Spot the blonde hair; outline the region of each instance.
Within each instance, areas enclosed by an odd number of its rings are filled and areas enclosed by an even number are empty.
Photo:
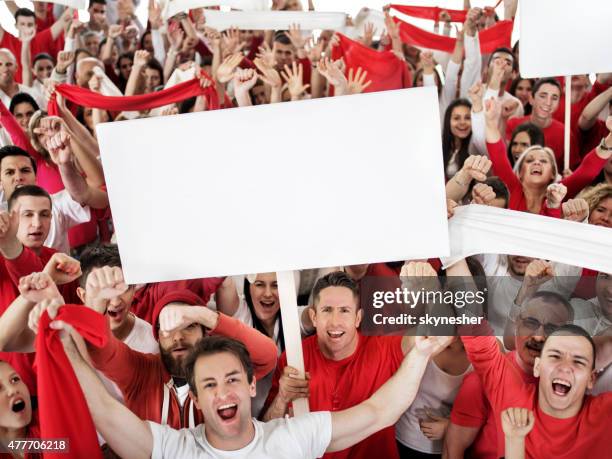
[[[584,199],[587,203],[589,207],[589,214],[604,200],[608,198],[612,198],[612,184],[601,183],[592,187],[584,189],[577,197]]]
[[[556,182],[560,180],[557,165],[555,154],[551,148],[538,145],[533,145],[525,150],[518,158],[515,162],[513,169],[516,176],[519,177],[522,164],[528,154],[532,152],[537,150],[542,151],[547,154],[551,163],[553,170],[553,179],[551,183]]]

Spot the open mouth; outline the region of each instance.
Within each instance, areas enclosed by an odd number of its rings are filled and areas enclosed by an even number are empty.
[[[115,319],[119,318],[122,314],[124,310],[124,308],[120,308],[112,310],[108,308],[107,313],[111,318]]]
[[[177,347],[173,349],[172,348],[171,353],[176,356],[177,355],[181,356],[184,355],[188,352],[188,349],[185,347]]]
[[[341,338],[346,333],[342,331],[327,331],[328,336],[332,339],[337,340]]]
[[[24,400],[22,399],[16,399],[13,403],[11,407],[12,411],[16,413],[19,413],[25,410],[26,405]]]
[[[528,350],[536,353],[539,355],[541,352],[543,346],[541,343],[529,341],[525,344],[525,346]]]
[[[228,404],[220,406],[217,410],[217,412],[220,418],[224,421],[229,421],[233,419],[236,415],[237,413],[237,404],[231,403],[233,404]]]
[[[32,238],[42,238],[43,233],[41,232],[32,232],[27,234],[29,235],[28,236]]]
[[[273,301],[264,301],[260,300],[260,302],[261,306],[265,309],[270,309],[275,307],[276,302],[272,300]]]
[[[555,378],[552,383],[553,392],[557,395],[563,397],[567,395],[571,389],[572,386],[571,383],[565,380],[559,378]]]

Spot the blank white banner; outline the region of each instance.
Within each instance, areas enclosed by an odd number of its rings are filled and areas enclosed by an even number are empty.
[[[46,3],[53,3],[70,7],[72,8],[86,10],[89,5],[89,0],[45,0]],[[30,0],[35,2],[38,1],[43,1],[41,0]]]
[[[206,25],[215,29],[222,31],[234,27],[241,30],[288,30],[292,24],[298,24],[302,30],[314,30],[318,29],[327,30],[336,30],[343,31],[346,24],[346,14],[333,12],[289,11],[236,11],[224,12],[213,10],[205,10]]]
[[[520,68],[522,77],[527,78],[574,75],[612,71],[612,54],[609,47],[612,42],[612,0],[591,0],[587,1],[567,0],[520,0]]]
[[[449,232],[451,247],[451,257],[443,260],[444,266],[450,266],[463,257],[479,254],[505,254],[541,258],[574,266],[584,267],[603,272],[612,273],[612,229],[554,218],[480,205],[471,205],[457,208],[455,214],[449,222]]]
[[[192,9],[215,6],[223,6],[246,11],[261,11],[269,9],[267,0],[165,0],[162,4],[162,9],[166,18],[172,17],[178,13]]]
[[[431,87],[410,89],[110,123],[97,126],[100,148],[124,271],[130,284],[214,276],[276,271],[445,256],[449,254],[437,92]],[[382,108],[385,112],[384,129],[376,119]]]

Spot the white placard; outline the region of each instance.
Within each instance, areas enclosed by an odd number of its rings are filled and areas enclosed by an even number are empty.
[[[164,0],[160,4],[166,18],[172,17],[178,13],[192,9],[215,6],[223,6],[245,11],[264,11],[269,9],[267,0]]]
[[[298,24],[302,30],[336,30],[343,31],[346,24],[346,14],[334,12],[288,11],[250,11],[246,12],[240,11],[223,12],[214,10],[206,10],[204,14],[206,19],[206,25],[220,31],[226,30],[233,27],[243,30],[288,30],[292,24]]]
[[[530,78],[573,75],[604,72],[612,72],[612,60],[609,46],[612,41],[612,0],[591,0],[587,2],[572,0],[520,0],[520,68],[522,77]]]
[[[77,9],[87,10],[89,5],[89,0],[43,0],[47,3],[52,3],[66,6]],[[35,2],[38,1],[44,1],[42,0],[30,0]]]
[[[444,266],[449,266],[464,257],[479,254],[505,254],[541,258],[570,265],[588,268],[598,271],[612,273],[612,229],[533,214],[480,205],[470,205],[457,208],[455,214],[449,222],[449,234],[451,246],[451,257],[443,260]]]
[[[310,268],[446,256],[449,252],[437,93],[433,87],[410,89],[101,124],[96,127],[124,272],[130,284],[248,273],[284,271]],[[384,128],[372,118],[384,107]]]

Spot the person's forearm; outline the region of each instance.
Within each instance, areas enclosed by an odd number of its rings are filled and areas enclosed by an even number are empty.
[[[66,349],[66,354],[71,364],[84,395],[96,429],[105,439],[114,452],[123,457],[132,457],[138,459],[150,459],[153,446],[153,440],[151,432],[147,424],[141,420],[127,408],[112,397],[107,391],[98,376],[77,350],[73,348],[72,350]]]
[[[282,418],[287,414],[288,405],[282,398],[278,393],[272,403],[262,418],[262,422],[267,422],[273,419]]]
[[[82,205],[86,205],[89,198],[89,187],[84,179],[76,168],[73,161],[70,161],[59,165],[59,169],[62,180],[66,189],[74,201],[78,202]]]
[[[107,40],[104,45],[101,51],[100,55],[100,59],[104,63],[110,63],[112,58],[112,51],[114,43],[114,39],[107,37]]]
[[[125,92],[125,96],[131,96],[141,94],[144,92],[144,78],[142,72],[142,68],[138,66],[133,66],[130,73],[126,86]]]
[[[313,65],[311,76],[311,94],[312,98],[320,98],[324,96],[325,88],[325,78],[321,75],[317,69],[317,67]]]
[[[272,87],[271,89],[270,102],[271,104],[276,103],[280,103],[282,99],[282,92],[280,87]]]
[[[467,193],[471,182],[472,181],[471,177],[462,170],[460,170],[447,182],[446,187],[446,198],[454,201],[460,203]]]
[[[168,51],[166,59],[164,63],[164,81],[168,81],[169,77],[171,76],[173,71],[175,67],[176,61],[178,54],[175,49],[171,47]]]
[[[509,438],[507,435],[505,438],[505,459],[525,459],[525,442],[524,437],[518,438]]]
[[[367,400],[367,403],[374,407],[377,412],[377,422],[379,429],[395,424],[400,417],[412,403],[418,391],[421,381],[423,375],[427,366],[429,359],[421,354],[414,347],[404,359],[396,373]]]
[[[26,86],[31,87],[32,85],[31,57],[30,42],[26,44],[22,43],[21,52],[22,80],[22,83]]]
[[[253,105],[248,91],[239,91],[235,93],[236,101],[239,107],[244,107]]]
[[[513,20],[516,15],[516,13],[518,5],[518,0],[504,0],[504,19],[507,20]]]
[[[28,327],[28,317],[30,312],[36,304],[27,300],[21,295],[15,299],[0,317],[0,352],[33,352],[35,335]]]
[[[14,238],[10,238],[0,243],[0,254],[7,260],[13,260],[18,258],[21,254],[23,250],[23,246],[21,242],[15,236]]]
[[[65,24],[66,24],[66,16],[69,16],[71,14],[71,10],[67,8],[58,19],[51,27],[51,35],[53,40],[56,40],[62,32]]]
[[[259,379],[265,376],[275,369],[277,358],[277,348],[273,340],[255,329],[247,326],[238,320],[223,314],[218,314],[218,321],[216,325],[212,330],[211,334],[219,334],[239,341],[243,343],[249,352],[255,369],[255,376]]]
[[[579,126],[581,130],[588,130],[594,125],[600,112],[607,106],[612,98],[612,86],[597,96],[585,107],[580,116],[579,121]]]
[[[228,276],[218,288],[215,292],[215,300],[217,307],[217,311],[221,312],[231,317],[235,314],[239,306],[240,300],[232,277]]]
[[[151,35],[154,52],[154,56],[156,60],[160,63],[164,63],[166,55],[163,37],[160,30],[152,27],[151,31]]]

